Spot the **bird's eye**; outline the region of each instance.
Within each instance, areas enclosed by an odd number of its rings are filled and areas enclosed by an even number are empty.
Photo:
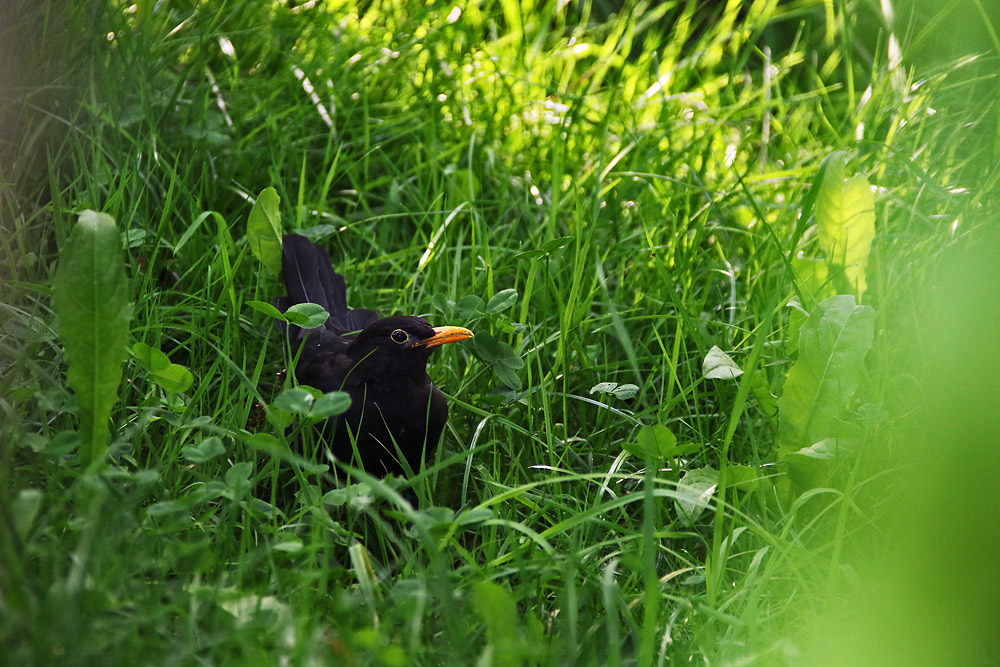
[[[405,331],[401,329],[395,329],[390,335],[391,340],[398,344],[402,344],[406,343],[409,337]]]

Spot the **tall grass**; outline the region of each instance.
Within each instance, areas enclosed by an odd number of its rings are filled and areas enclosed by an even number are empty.
[[[90,54],[67,66],[74,93],[64,114],[46,108],[34,122],[64,127],[55,138],[14,147],[20,156],[46,151],[48,174],[32,182],[7,169],[0,192],[5,221],[3,424],[0,634],[11,663],[244,663],[647,664],[686,660],[770,662],[792,659],[805,641],[802,618],[820,615],[850,582],[850,560],[880,535],[884,499],[901,477],[885,460],[906,447],[898,429],[917,402],[899,335],[920,337],[921,286],[941,250],[982,224],[996,198],[996,102],[967,95],[997,82],[976,63],[890,68],[887,32],[860,33],[855,3],[627,3],[485,2],[463,6],[410,3],[265,3],[104,3],[36,17]],[[273,299],[283,288],[250,254],[244,230],[253,199],[266,187],[277,188],[284,225],[324,243],[349,286],[349,303],[471,327],[478,338],[435,354],[429,372],[450,398],[451,417],[436,458],[412,479],[334,486],[319,442],[288,491],[277,487],[286,438],[260,409],[280,392],[284,355],[277,329],[246,302]],[[816,252],[808,196],[822,158],[842,148],[878,188],[876,238],[865,301],[879,313],[860,414],[866,442],[822,487],[792,490],[776,452],[776,422],[749,379],[777,396],[796,353],[794,298],[808,309],[818,300],[795,266]],[[73,398],[65,388],[47,284],[76,214],[89,207],[113,215],[121,230],[134,309],[129,340],[161,349],[196,376],[187,392],[166,392],[134,360],[127,363],[114,414],[109,468],[99,474],[81,474],[72,446]],[[685,474],[707,468],[732,471],[703,507],[686,515]],[[640,432],[655,425],[670,429],[683,453],[663,460],[641,455]],[[727,351],[745,373],[740,381],[705,380],[701,364],[713,345]],[[225,453],[202,461],[189,448],[219,437]],[[592,390],[601,383],[636,386],[634,395]],[[910,35],[897,31],[907,66]],[[12,93],[6,106],[31,103]]]

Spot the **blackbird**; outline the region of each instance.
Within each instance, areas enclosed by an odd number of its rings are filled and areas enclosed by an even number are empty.
[[[333,270],[327,251],[303,237],[292,234],[283,236],[282,272],[288,295],[275,301],[282,313],[294,304],[310,302],[322,306],[330,315],[323,325],[309,330],[288,324],[287,332],[293,356],[302,348],[294,373],[298,382],[325,392],[340,390],[350,395],[351,405],[345,413],[324,422],[318,427],[338,460],[358,464],[369,473],[380,476],[391,473],[401,474],[406,470],[399,459],[400,452],[411,470],[418,471],[422,460],[427,460],[436,448],[449,412],[444,397],[426,373],[427,360],[435,347],[474,336],[469,329],[454,326],[432,327],[426,320],[411,315],[380,318],[372,309],[347,309],[345,279]]]

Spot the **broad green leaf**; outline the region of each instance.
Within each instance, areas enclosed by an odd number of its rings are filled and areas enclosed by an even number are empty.
[[[279,441],[274,435],[267,433],[253,433],[241,438],[242,442],[251,447],[256,449],[269,450],[274,450],[279,448]]]
[[[212,436],[205,439],[197,445],[193,446],[187,446],[182,448],[182,456],[193,463],[202,463],[212,459],[225,453],[225,448],[220,438]]]
[[[333,507],[337,507],[345,505],[350,500],[349,493],[346,489],[340,488],[342,489],[334,489],[324,494],[322,498],[322,503],[327,506]]]
[[[494,511],[488,508],[472,508],[464,511],[456,517],[455,523],[459,526],[466,528],[479,525],[487,521],[493,520],[496,517]]]
[[[524,361],[516,353],[510,344],[498,340],[487,332],[480,332],[473,340],[473,346],[476,353],[483,361],[491,365],[496,376],[509,388],[516,390],[521,389],[522,383],[517,371],[524,367]]]
[[[431,299],[431,303],[436,310],[447,316],[451,315],[455,307],[455,302],[442,293],[435,293]]]
[[[659,461],[667,458],[671,458],[688,454],[700,449],[700,445],[692,444],[678,446],[676,436],[666,427],[662,425],[645,425],[639,431],[635,441],[627,442],[623,445],[623,449],[637,458]]]
[[[351,399],[347,393],[338,391],[328,392],[324,394],[314,394],[315,389],[300,386],[283,390],[271,405],[272,418],[276,418],[286,426],[291,423],[290,415],[294,414],[312,421],[317,421],[330,418],[343,413],[350,407]]]
[[[307,475],[324,474],[329,470],[329,465],[325,464],[310,463],[310,462],[305,461],[300,463],[303,473]],[[317,494],[317,500],[319,497]]]
[[[744,373],[732,358],[715,345],[709,351],[706,356],[703,363],[703,377],[707,379],[725,379],[730,380],[738,377]]]
[[[267,420],[271,425],[280,430],[284,430],[291,426],[294,422],[294,417],[293,413],[279,408],[272,403],[265,408]]]
[[[314,400],[310,413],[310,418],[321,419],[326,419],[346,412],[350,406],[351,402],[350,396],[346,392],[336,391],[332,391],[324,394]]]
[[[636,444],[626,445],[626,451],[634,455],[647,459],[661,460],[673,456],[677,440],[675,435],[665,426],[657,424],[644,426],[638,431]]]
[[[249,504],[250,509],[255,512],[259,512],[269,519],[276,516],[278,512],[277,508],[273,505],[257,498],[251,498]]]
[[[282,252],[281,241],[282,231],[279,208],[280,198],[273,187],[269,187],[260,192],[250,212],[247,225],[247,233],[251,249],[255,257],[268,269],[276,274],[281,273]]]
[[[151,374],[152,379],[161,387],[168,392],[178,393],[187,391],[193,383],[194,379],[193,375],[188,369],[181,365],[172,363],[167,367]]]
[[[516,289],[505,289],[495,294],[489,301],[486,306],[486,312],[490,314],[496,314],[510,308],[517,301],[518,293]]]
[[[866,271],[871,245],[875,232],[875,209],[874,196],[867,178],[860,174],[848,177],[844,174],[847,158],[845,153],[838,151],[825,158],[827,165],[816,197],[815,212],[819,244],[829,265],[842,268],[844,275],[856,296],[860,297],[866,290]]]
[[[313,405],[315,399],[311,393],[302,387],[295,387],[283,390],[274,401],[272,405],[280,410],[301,415],[308,415]]]
[[[709,506],[709,502],[717,487],[719,473],[714,468],[710,467],[694,469],[687,471],[677,484],[677,492],[682,496],[674,501],[678,516],[682,524],[686,526],[692,526]]]
[[[817,306],[800,330],[798,359],[789,371],[782,396],[777,401],[779,413],[779,454],[783,457],[831,437],[838,437],[841,433],[839,416],[845,412],[861,381],[865,357],[872,345],[874,334],[874,311],[871,307],[858,305],[852,295],[838,295],[825,300]]]
[[[499,341],[489,332],[484,331],[477,334],[472,340],[472,347],[478,355],[484,362],[491,363],[495,362],[499,356]]]
[[[494,364],[493,369],[496,376],[509,388],[515,390],[520,390],[522,386],[522,382],[519,375],[513,369],[501,364]]]
[[[845,449],[843,439],[835,438],[828,438],[819,441],[809,446],[796,451],[787,453],[786,458],[792,456],[801,456],[812,459],[825,461],[835,459]]]
[[[419,509],[414,516],[414,523],[418,525],[440,539],[453,532],[457,528],[454,524],[455,512],[449,508],[438,506],[434,506],[426,508]]]
[[[789,465],[789,473],[788,477],[796,489],[800,491],[829,485],[834,462],[858,447],[860,439],[848,436],[824,439],[809,446],[798,450],[782,454],[782,459]]]
[[[177,393],[185,391],[193,384],[194,377],[189,370],[180,365],[172,363],[162,351],[147,344],[140,342],[133,345],[132,350],[138,362],[149,374],[151,379],[158,385],[167,391]]]
[[[142,342],[137,342],[132,347],[132,351],[140,365],[147,371],[152,372],[168,367],[171,363],[168,357],[160,350]]]
[[[328,313],[322,306],[312,303],[301,303],[292,306],[285,312],[283,316],[285,320],[292,324],[305,329],[309,329],[321,326],[326,322],[329,317]]]
[[[631,383],[627,383],[617,386],[612,392],[617,398],[624,399],[632,398],[639,392],[639,386]]]
[[[121,380],[121,366],[127,354],[126,347],[131,313],[122,258],[121,240],[114,220],[108,215],[89,210],[83,212],[62,249],[53,289],[53,307],[57,317],[60,338],[64,346],[67,365],[67,383],[74,393],[79,407],[81,443],[80,454],[83,464],[87,465],[103,457],[107,448],[108,422]]]
[[[523,359],[516,355],[513,349],[509,344],[502,342],[498,344],[502,356],[498,358],[497,363],[515,371],[524,367],[524,363]]]

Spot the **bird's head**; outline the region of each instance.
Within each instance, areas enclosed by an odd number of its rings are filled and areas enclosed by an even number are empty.
[[[350,345],[347,354],[356,365],[352,375],[366,382],[369,376],[412,376],[415,380],[423,377],[427,361],[432,350],[438,346],[472,337],[474,333],[466,328],[454,326],[433,327],[423,318],[412,316],[393,316],[376,320],[363,329]]]

